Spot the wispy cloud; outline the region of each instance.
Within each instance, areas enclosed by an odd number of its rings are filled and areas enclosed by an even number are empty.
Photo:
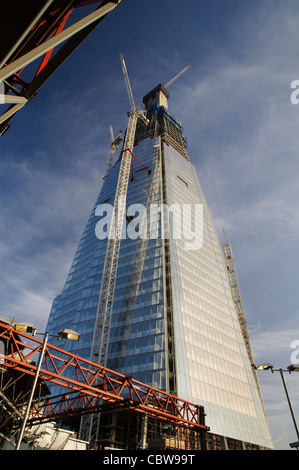
[[[296,314],[291,322],[288,318],[287,322],[283,322],[267,327],[259,325],[252,326],[250,333],[252,345],[255,353],[255,357],[260,361],[265,362],[271,362],[276,367],[286,368],[291,362],[291,355],[296,351],[292,345],[294,341],[299,341],[299,328],[294,327],[294,323],[296,325]],[[283,360],[288,363],[282,364]]]
[[[55,173],[38,168],[31,162],[13,163],[13,159],[2,159],[1,166],[2,174],[10,175],[11,183],[11,192],[5,196],[5,202],[2,206],[1,215],[1,242],[0,246],[1,258],[1,290],[2,306],[6,309],[0,313],[6,316],[17,316],[21,318],[38,318],[41,325],[45,325],[53,298],[61,291],[73,258],[75,250],[100,186],[102,177],[100,170],[89,173],[88,184],[86,178],[87,169],[86,162],[77,164],[77,172]]]

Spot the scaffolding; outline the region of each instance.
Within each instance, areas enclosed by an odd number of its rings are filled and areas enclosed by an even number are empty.
[[[171,423],[147,415],[143,416],[133,411],[124,410],[117,413],[102,413],[102,421],[99,436],[95,443],[98,450],[104,450],[108,448],[114,448],[130,450],[181,450],[185,451],[192,450],[206,450],[206,439],[202,434],[191,428],[181,427]]]
[[[227,265],[227,269],[235,308],[238,318],[242,334],[249,360],[249,361],[252,366],[254,379],[256,383],[257,388],[260,400],[263,402],[263,400],[256,370],[254,368],[254,359],[252,349],[251,347],[249,334],[246,321],[245,316],[239,285],[233,255],[231,246],[229,241],[227,239],[223,244],[224,252]]]

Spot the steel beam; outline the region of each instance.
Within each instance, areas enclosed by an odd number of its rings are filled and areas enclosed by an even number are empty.
[[[19,21],[17,32],[10,40],[7,50],[3,50],[0,67],[0,86],[3,81],[11,94],[0,95],[1,104],[13,103],[0,117],[0,136],[10,127],[8,123],[24,105],[28,103],[36,94],[38,90],[47,80],[108,14],[114,10],[124,0],[93,0],[83,1],[75,0],[56,3],[52,0],[41,2],[40,10],[37,2],[32,13],[33,19],[28,14],[24,25]],[[72,11],[78,7],[94,3],[102,3],[93,12],[64,30],[65,22]],[[27,66],[43,55],[43,59],[30,83],[25,83],[19,75]],[[11,7],[8,3],[4,5],[4,13],[11,15]],[[55,54],[49,58],[56,47]]]
[[[20,104],[16,104],[8,109],[0,118],[0,124],[2,124],[9,120],[12,116],[16,114],[26,103],[22,103]]]
[[[45,359],[39,374],[39,380],[57,384],[65,388],[70,392],[56,397],[52,397],[44,401],[43,407],[37,402],[32,410],[30,424],[38,423],[69,416],[79,416],[96,412],[102,409],[105,403],[105,408],[114,409],[127,408],[172,422],[179,426],[186,426],[201,432],[209,430],[204,423],[204,410],[202,406],[187,401],[135,380],[130,377],[111,370],[49,344],[45,348]],[[5,354],[0,354],[2,362],[1,366],[12,371],[16,371],[31,377],[36,375],[37,367],[34,361],[43,346],[43,341],[24,333],[17,331],[7,324],[0,323],[0,340],[5,343]]]
[[[115,9],[120,0],[117,4],[110,2],[100,7],[92,13],[88,15],[52,38],[48,39],[47,41],[33,49],[5,67],[0,70],[0,81],[4,80],[25,67],[32,62],[71,37],[78,32],[91,24],[110,12]]]
[[[87,26],[79,31],[70,38],[66,43],[61,46],[54,56],[45,66],[33,79],[29,85],[26,88],[22,94],[29,99],[33,96],[36,92],[50,77],[62,64],[71,54],[86,38],[99,24],[104,19],[104,15],[102,17]]]
[[[50,7],[54,0],[48,0],[48,1],[38,13],[33,20],[25,30],[23,33],[15,43],[3,59],[0,64],[0,68],[2,68],[11,55],[15,52],[17,48],[25,38],[27,35],[32,29],[49,7]]]
[[[25,97],[16,95],[1,95],[0,93],[0,100],[3,99],[3,102],[6,103],[22,103],[23,105],[27,103],[28,100]]]

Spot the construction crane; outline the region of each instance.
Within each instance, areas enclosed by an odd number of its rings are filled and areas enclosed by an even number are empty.
[[[129,100],[131,108],[131,113],[129,113],[129,117],[130,117],[135,114],[137,119],[143,126],[147,126],[149,124],[149,120],[146,117],[146,111],[137,109],[136,105],[135,104],[132,91],[126,66],[123,55],[121,53],[120,56],[120,61],[125,81],[129,98]],[[132,147],[133,147],[134,142],[133,140]],[[135,126],[135,130],[136,130],[136,124]],[[135,136],[135,132],[134,133],[134,138]],[[125,149],[127,148],[125,145]]]
[[[114,202],[113,219],[111,224],[108,238],[98,304],[90,360],[97,363],[101,366],[106,367],[107,361],[110,331],[113,305],[117,270],[123,224],[126,213],[126,198],[132,159],[134,156],[133,151],[137,122],[146,127],[150,123],[146,116],[146,110],[140,110],[136,107],[127,70],[123,54],[120,54],[120,61],[130,103],[131,110],[128,114],[129,118],[128,125],[123,146],[122,157]],[[100,414],[82,417],[79,434],[81,439],[93,441],[97,438],[100,421]],[[173,78],[166,86],[168,86],[186,71],[191,66],[188,66]]]
[[[105,174],[105,178],[109,172],[109,171],[112,166],[113,162],[113,158],[116,150],[122,141],[123,139],[122,134],[123,133],[119,130],[117,135],[115,139],[114,134],[112,126],[110,124],[109,128],[111,139],[111,145],[109,153],[107,165]]]
[[[121,164],[114,203],[114,215],[109,234],[105,259],[95,327],[92,347],[91,360],[96,361],[101,365],[105,367],[107,362],[107,358],[112,311],[119,250],[121,241],[121,233],[126,210],[126,199],[131,163],[133,156],[133,151],[137,122],[144,126],[148,126],[149,122],[146,116],[146,111],[137,109],[134,99],[128,74],[123,54],[120,53],[120,61],[130,103],[131,111],[129,114],[129,120],[123,148]],[[191,66],[187,66],[170,81],[165,85],[168,86],[183,74]]]
[[[254,364],[254,359],[253,354],[250,343],[249,333],[247,327],[243,305],[235,265],[232,250],[230,243],[227,238],[223,245],[224,253],[226,262],[228,275],[230,283],[232,295],[236,312],[238,317],[242,335],[250,363],[253,367]],[[256,370],[253,368],[253,373],[257,388],[261,403],[263,400],[261,393],[258,379]]]
[[[131,166],[137,122],[139,121],[144,127],[150,122],[146,117],[146,111],[141,111],[136,108],[123,54],[120,54],[120,59],[131,108],[127,130],[125,137],[117,186],[115,195],[113,217],[108,238],[97,311],[91,353],[91,360],[106,368],[113,304],[116,278],[123,223],[126,212],[126,198]],[[92,441],[96,439],[98,433],[100,418],[99,414],[82,418],[80,428],[80,437]]]
[[[120,54],[121,65],[128,93],[131,110],[129,114],[129,120],[123,148],[121,163],[114,203],[114,210],[113,223],[111,223],[106,252],[100,292],[92,348],[92,360],[96,360],[101,365],[106,367],[111,318],[119,251],[120,247],[122,227],[126,211],[126,198],[132,159],[137,121],[146,126],[149,122],[145,115],[145,111],[141,111],[136,108],[126,67],[123,55]]]
[[[251,364],[255,363],[254,362],[252,351],[251,349],[245,316],[237,275],[232,251],[230,243],[227,239],[223,244],[223,247],[227,266],[227,270],[229,278],[235,309],[237,313],[239,322],[241,329],[248,356]]]
[[[172,79],[165,85],[164,84],[164,88],[167,88],[169,86],[178,78],[184,73],[192,66],[190,65],[189,65],[186,67],[181,71]]]

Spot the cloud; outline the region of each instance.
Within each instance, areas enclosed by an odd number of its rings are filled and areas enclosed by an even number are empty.
[[[18,319],[26,320],[39,318],[39,323],[45,325],[53,299],[62,289],[76,249],[77,244],[86,223],[101,184],[101,171],[89,172],[89,185],[86,181],[86,162],[77,164],[77,171],[54,173],[38,167],[31,160],[19,164],[12,158],[2,158],[1,167],[1,175],[10,179],[10,192],[2,196],[3,201],[0,222],[2,227],[0,244],[1,262],[0,284],[3,316],[18,316]]]
[[[257,358],[263,362],[275,362],[275,360],[280,360],[280,362],[284,359],[288,361],[288,364],[278,364],[280,363],[273,364],[276,367],[287,367],[291,361],[291,355],[296,351],[292,345],[295,340],[299,340],[299,328],[294,327],[294,322],[288,319],[286,323],[283,322],[277,323],[270,328],[261,327],[261,324],[251,328],[250,334],[252,346],[254,350],[256,358]]]

